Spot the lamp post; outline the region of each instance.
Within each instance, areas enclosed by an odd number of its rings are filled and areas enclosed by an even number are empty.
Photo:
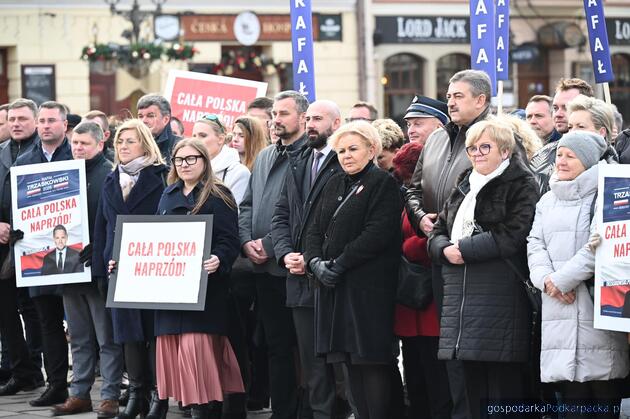
[[[134,0],[131,9],[127,11],[118,10],[117,7],[121,0],[104,0],[110,7],[111,14],[121,16],[130,21],[132,25],[132,29],[130,34],[128,37],[131,43],[139,43],[140,27],[142,23],[146,18],[154,15],[158,15],[162,13],[162,5],[168,0],[150,0],[156,7],[155,11],[151,12],[145,11],[141,11],[138,0]]]

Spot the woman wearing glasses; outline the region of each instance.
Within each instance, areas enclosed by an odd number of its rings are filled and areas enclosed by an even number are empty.
[[[242,116],[237,119],[234,124],[232,141],[229,146],[238,151],[242,163],[251,171],[257,156],[269,143],[267,139],[266,129],[262,122],[258,118],[246,116]]]
[[[232,194],[213,174],[210,161],[210,156],[204,143],[197,139],[186,139],[179,142],[173,150],[172,166],[168,178],[169,185],[164,191],[158,207],[158,214],[182,215],[210,214],[214,216],[213,223],[211,257],[203,262],[203,267],[208,273],[208,283],[204,311],[182,311],[172,310],[155,312],[155,332],[157,336],[157,381],[160,398],[173,397],[186,406],[191,405],[192,418],[221,418],[221,403],[224,393],[244,392],[243,385],[236,358],[226,335],[228,331],[228,283],[231,267],[239,252],[237,208]]]
[[[463,361],[464,379],[470,418],[479,418],[483,403],[493,400],[519,400],[526,396],[524,374],[529,355],[530,341],[530,306],[522,279],[527,278],[526,239],[532,223],[538,195],[536,181],[516,151],[516,143],[510,126],[493,119],[474,124],[466,133],[466,151],[473,167],[463,173],[440,214],[429,241],[429,250],[432,260],[441,262],[444,293],[438,352],[438,359]]]
[[[247,167],[241,164],[238,152],[231,148],[225,144],[226,135],[225,128],[217,115],[211,114],[206,114],[194,124],[193,129],[192,136],[202,141],[206,148],[212,164],[212,169],[216,177],[229,188],[235,199],[237,204],[240,204],[246,190],[250,175],[250,172]]]
[[[122,124],[118,129],[114,140],[115,154],[115,169],[104,182],[96,219],[93,256],[93,275],[106,282],[108,268],[107,263],[111,260],[117,215],[154,215],[164,188],[167,170],[158,148],[149,129],[139,119],[131,119]],[[152,310],[124,309],[112,309],[112,318],[115,343],[122,344],[130,383],[130,398],[125,410],[118,417],[122,419],[134,418],[139,414],[146,414],[149,409],[149,393],[155,386],[155,343],[153,322],[154,314]],[[151,416],[151,418],[164,417],[169,404],[160,401],[155,391],[151,404],[151,412],[156,415],[163,410],[163,416]]]

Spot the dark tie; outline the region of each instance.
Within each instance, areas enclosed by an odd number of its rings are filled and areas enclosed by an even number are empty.
[[[320,157],[321,158],[324,154],[318,151],[314,152],[313,162],[311,170],[311,189],[316,181],[318,170]]]
[[[57,262],[58,272],[60,272],[60,274],[63,270],[62,251],[58,252],[58,258]]]

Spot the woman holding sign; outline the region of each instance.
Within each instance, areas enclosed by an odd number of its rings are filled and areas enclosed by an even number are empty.
[[[566,133],[559,141],[556,160],[556,170],[549,181],[550,189],[537,204],[534,222],[528,241],[528,259],[532,283],[542,291],[542,347],[540,357],[541,382],[552,383],[566,403],[585,401],[592,403],[598,401],[609,406],[611,413],[595,417],[618,417],[612,410],[619,406],[620,396],[620,379],[627,376],[629,370],[628,349],[625,333],[598,330],[593,327],[594,305],[587,283],[594,275],[595,257],[589,248],[585,246],[589,240],[591,222],[598,185],[598,163],[607,146],[602,134],[583,131]],[[582,417],[580,414],[566,418]]]
[[[221,418],[221,403],[224,393],[244,392],[240,371],[233,350],[226,336],[228,329],[228,281],[231,267],[239,252],[240,244],[238,234],[237,207],[230,190],[214,177],[206,145],[198,139],[188,139],[178,142],[173,151],[172,166],[168,179],[169,186],[165,189],[158,207],[158,214],[180,215],[210,214],[214,216],[213,223],[211,257],[202,264],[209,276],[204,311],[183,311],[171,310],[155,311],[155,332],[157,336],[157,377],[158,389],[161,399],[173,397],[184,405],[191,405],[192,418]]]
[[[105,283],[108,269],[107,264],[112,258],[116,217],[120,215],[154,215],[165,186],[166,168],[159,149],[149,129],[139,119],[130,119],[119,127],[114,140],[115,154],[115,169],[104,182],[95,224],[93,259],[93,276],[101,278],[101,283]],[[112,316],[115,343],[122,344],[130,383],[130,398],[125,411],[120,414],[120,419],[135,418],[139,413],[146,414],[149,409],[148,400],[149,392],[155,387],[155,343],[153,323],[154,319],[153,311],[147,310],[113,308]],[[168,408],[168,402],[160,402],[156,394],[153,399],[151,410],[155,415],[151,418],[161,417],[157,413]]]

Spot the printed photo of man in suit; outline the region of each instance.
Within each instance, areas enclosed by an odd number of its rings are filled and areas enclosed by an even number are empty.
[[[55,244],[55,249],[51,251],[44,257],[41,275],[51,275],[83,272],[83,265],[80,261],[79,252],[67,247],[68,234],[66,228],[62,225],[57,225],[53,230],[53,237]]]

